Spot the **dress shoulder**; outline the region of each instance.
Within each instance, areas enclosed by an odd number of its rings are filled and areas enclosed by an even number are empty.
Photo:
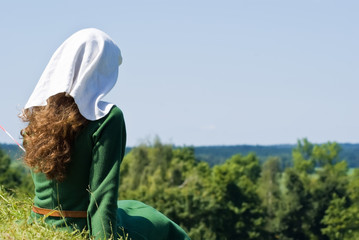
[[[108,115],[112,117],[118,117],[123,118],[123,113],[121,109],[115,105],[114,105],[110,111]]]

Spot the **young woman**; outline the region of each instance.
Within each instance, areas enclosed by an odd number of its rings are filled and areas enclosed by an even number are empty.
[[[29,125],[21,131],[26,151],[24,158],[25,163],[32,168],[32,175],[35,186],[35,193],[34,204],[31,214],[31,219],[45,218],[45,222],[57,227],[70,230],[77,229],[88,229],[91,236],[101,239],[115,238],[128,232],[130,239],[189,239],[185,232],[175,223],[151,207],[140,202],[132,200],[118,201],[119,175],[120,164],[124,156],[126,139],[126,132],[124,119],[121,110],[113,104],[101,100],[112,88],[116,84],[118,73],[118,67],[122,61],[120,49],[108,35],[98,29],[84,29],[72,35],[57,49],[44,71],[36,87],[25,106],[21,117]]]

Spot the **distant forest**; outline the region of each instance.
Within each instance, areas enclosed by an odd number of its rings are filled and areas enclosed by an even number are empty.
[[[292,151],[297,145],[285,144],[281,145],[270,145],[266,146],[260,145],[244,145],[222,146],[195,146],[194,149],[196,160],[208,162],[210,166],[219,165],[223,163],[235,154],[239,154],[244,156],[254,152],[262,164],[269,157],[279,157],[281,160],[282,169],[292,166]],[[339,159],[347,162],[349,168],[359,168],[359,144],[339,143],[341,150],[339,154]],[[22,151],[14,144],[0,144],[0,149],[4,150],[12,159],[21,159]],[[130,152],[131,148],[131,147],[126,148],[126,153]]]
[[[218,165],[223,163],[232,156],[236,154],[240,154],[244,156],[250,153],[255,153],[259,159],[262,164],[269,157],[275,156],[280,158],[282,163],[282,168],[284,168],[292,166],[292,151],[297,145],[284,144],[282,145],[271,145],[267,146],[255,145],[245,145],[223,146],[202,146],[194,147],[195,151],[195,155],[198,160],[208,162],[210,166]],[[359,168],[359,144],[339,143],[341,150],[339,153],[339,160],[345,160],[348,164],[349,168]]]

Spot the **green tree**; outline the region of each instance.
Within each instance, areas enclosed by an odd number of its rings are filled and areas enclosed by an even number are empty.
[[[348,182],[347,171],[348,173],[347,163],[343,161],[338,162],[339,149],[336,143],[328,143],[320,146],[316,146],[313,151],[313,155],[317,163],[322,166],[316,170],[316,176],[311,187],[313,210],[312,208],[311,215],[312,223],[310,227],[311,232],[320,239],[329,239],[328,236],[323,234],[322,229],[326,227],[325,222],[322,221],[325,215],[331,201],[332,201],[334,194],[341,198],[347,196],[347,188]]]
[[[332,240],[358,239],[359,235],[359,208],[355,205],[349,206],[350,204],[346,197],[339,198],[337,194],[334,193],[331,201],[328,208],[325,212],[325,215],[321,221],[326,227],[322,228],[322,232]]]
[[[29,171],[23,165],[18,162],[12,162],[9,156],[7,155],[0,149],[0,186],[3,186],[7,191],[17,193],[13,190],[19,190],[29,194],[33,194],[33,190],[34,188],[32,180]]]
[[[315,160],[312,155],[313,149],[314,148],[313,144],[308,141],[307,139],[303,139],[302,141],[298,140],[297,145],[292,151],[292,155],[293,159],[294,169],[301,173],[313,173],[315,168]]]
[[[347,190],[348,191],[348,195],[352,202],[358,204],[359,206],[359,168],[355,168],[353,172],[349,177],[349,182]]]
[[[215,230],[220,239],[262,239],[266,237],[264,229],[264,210],[261,205],[261,202],[256,190],[256,186],[260,173],[260,168],[259,161],[253,153],[243,157],[239,155],[235,155],[223,164],[213,168],[213,191],[217,205],[213,206],[214,216],[222,216],[218,218],[211,224],[211,228]]]
[[[329,239],[328,235],[323,234],[322,229],[326,229],[325,221],[322,221],[325,215],[331,201],[334,193],[340,198],[347,196],[347,186],[348,182],[347,171],[347,165],[345,161],[339,161],[340,146],[336,143],[329,142],[321,145],[311,144],[308,140],[304,139],[298,142],[297,147],[293,151],[293,161],[294,163],[291,175],[296,174],[298,183],[301,181],[304,197],[297,191],[298,199],[292,198],[293,203],[301,203],[303,200],[305,204],[299,204],[296,209],[301,209],[300,215],[302,219],[300,224],[306,234],[306,239]],[[287,191],[293,191],[293,186],[286,186]],[[288,221],[286,218],[282,219],[284,223]]]
[[[285,191],[282,197],[281,207],[278,213],[279,223],[279,229],[278,234],[280,237],[280,239],[294,239],[292,240],[301,239],[309,239],[308,228],[308,213],[311,209],[310,194],[306,188],[304,183],[301,179],[299,173],[295,169],[291,168],[286,168],[284,175],[284,183]]]
[[[258,188],[257,190],[262,202],[262,204],[266,211],[266,230],[274,234],[278,231],[279,225],[278,214],[280,210],[281,197],[280,184],[281,173],[280,169],[281,161],[278,157],[270,157],[263,163],[262,168],[261,175],[258,182]]]
[[[8,170],[10,166],[11,160],[9,156],[7,155],[0,149],[0,177],[4,175]],[[2,183],[1,180],[0,183]]]

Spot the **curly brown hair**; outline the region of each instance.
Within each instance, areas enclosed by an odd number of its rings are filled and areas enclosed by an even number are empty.
[[[45,173],[48,179],[54,179],[61,182],[65,179],[67,169],[71,160],[71,149],[76,136],[88,121],[81,115],[77,106],[73,98],[65,93],[59,93],[47,99],[47,106],[39,106],[23,110],[21,117],[24,122],[28,122],[28,126],[21,131],[24,147],[26,151],[24,158],[25,164],[31,167],[36,172],[40,172]]]

